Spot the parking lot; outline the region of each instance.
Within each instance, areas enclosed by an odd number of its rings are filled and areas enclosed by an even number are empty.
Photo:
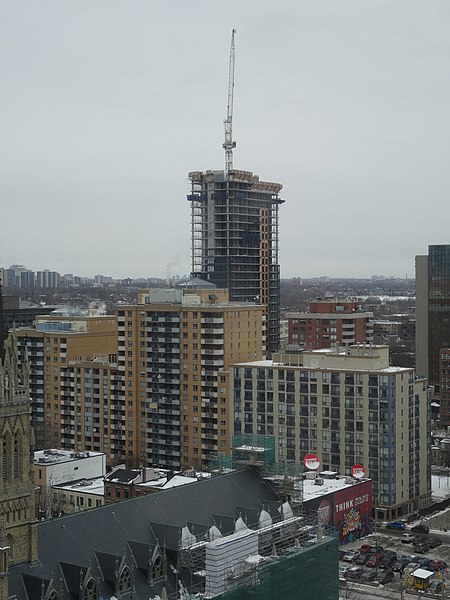
[[[363,544],[372,546],[370,552],[373,556],[380,547],[384,550],[378,554],[390,556],[394,553],[397,561],[403,555],[411,563],[415,563],[430,571],[443,566],[437,562],[432,564],[433,566],[425,564],[427,560],[433,560],[448,564],[449,568],[436,571],[432,578],[435,582],[437,593],[427,592],[418,592],[410,588],[405,590],[408,596],[419,595],[434,598],[450,598],[450,533],[431,530],[428,535],[421,534],[408,536],[415,539],[407,544],[401,539],[404,533],[412,534],[408,528],[407,532],[382,529],[375,534],[341,547],[341,551],[358,550]],[[366,564],[358,564],[357,556],[352,562],[340,559],[340,581],[343,588],[352,587],[356,593],[359,589],[361,596],[364,590],[373,593],[375,585],[387,596],[395,592],[394,596],[399,598],[401,590],[405,588],[405,574],[410,571],[396,572],[386,578],[392,580],[382,584],[372,580],[389,570],[391,571],[395,568],[392,558],[387,560],[392,565],[382,567],[379,563],[371,567]],[[429,537],[436,538],[443,543],[433,548],[428,548],[422,544],[418,546],[417,542],[426,542]],[[445,588],[441,589],[438,582],[443,582]],[[359,562],[361,563],[363,559],[360,555]],[[415,553],[414,547],[420,551]],[[348,573],[343,573],[346,568]],[[341,594],[343,598],[346,594]]]

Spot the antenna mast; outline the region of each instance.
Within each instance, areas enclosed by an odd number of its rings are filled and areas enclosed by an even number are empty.
[[[228,172],[233,169],[233,150],[236,146],[236,142],[232,141],[232,125],[233,107],[234,85],[235,53],[235,35],[236,31],[233,28],[232,32],[230,52],[229,63],[228,97],[227,110],[227,115],[224,121],[225,140],[222,146],[225,151],[225,171]]]

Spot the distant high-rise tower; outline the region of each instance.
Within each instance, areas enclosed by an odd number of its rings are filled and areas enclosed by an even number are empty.
[[[430,384],[436,386],[436,391],[439,392],[439,368],[441,349],[450,348],[450,245],[430,245],[428,255],[422,256],[416,256],[416,372],[427,377]]]
[[[269,353],[278,350],[280,331],[280,275],[278,242],[279,226],[279,205],[284,202],[279,196],[282,184],[260,181],[258,176],[248,171],[233,169],[232,150],[236,145],[232,138],[232,122],[234,79],[234,34],[233,30],[230,57],[227,116],[225,122],[225,169],[204,172],[196,171],[189,173],[191,192],[187,197],[191,204],[192,266],[192,276],[211,281],[220,288],[229,288],[230,301],[247,302],[258,302],[267,306],[267,344]]]

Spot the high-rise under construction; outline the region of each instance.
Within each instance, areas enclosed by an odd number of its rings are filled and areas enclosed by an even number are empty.
[[[189,173],[191,192],[187,197],[191,204],[192,275],[212,282],[220,288],[228,288],[230,301],[247,302],[256,302],[267,306],[266,334],[269,354],[278,349],[280,330],[280,298],[279,235],[279,205],[285,201],[278,197],[283,185],[277,183],[261,181],[258,176],[248,171],[233,169],[232,152],[236,144],[232,139],[232,126],[234,75],[234,30],[231,43],[229,74],[227,115],[225,122],[225,170],[194,171]]]

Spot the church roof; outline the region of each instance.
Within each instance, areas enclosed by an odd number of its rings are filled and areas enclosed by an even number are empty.
[[[155,551],[166,552],[175,562],[182,529],[186,524],[195,536],[203,535],[212,524],[225,530],[221,533],[229,533],[242,510],[237,510],[237,505],[245,506],[252,517],[262,508],[279,501],[274,489],[253,469],[245,469],[175,488],[38,523],[38,538],[39,564],[32,566],[26,563],[10,567],[10,593],[27,600],[40,600],[41,587],[30,583],[32,577],[47,582],[53,579],[59,586],[63,576],[69,592],[76,599],[73,589],[75,579],[80,590],[80,578],[94,577],[100,581],[100,595],[109,598],[113,590],[119,564],[123,561],[131,568],[138,597],[147,597],[160,592],[161,580],[152,587],[146,571],[150,558]],[[170,572],[177,567],[176,562],[167,570],[166,587],[169,591],[172,584]]]

